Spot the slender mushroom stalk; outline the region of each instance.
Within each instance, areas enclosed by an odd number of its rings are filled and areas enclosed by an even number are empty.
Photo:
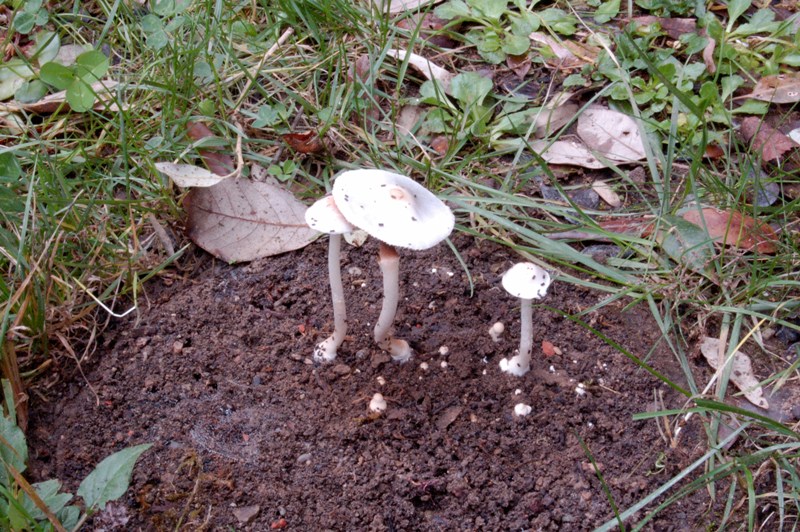
[[[520,263],[515,265],[503,276],[502,281],[503,286],[510,294],[520,298],[521,314],[521,324],[520,345],[518,354],[509,359],[503,358],[499,363],[501,370],[516,376],[522,376],[530,370],[530,365],[533,340],[532,309],[532,299],[538,299],[544,297],[551,281],[547,271],[532,263]]]
[[[319,200],[306,211],[305,219],[308,225],[314,229],[329,234],[328,269],[334,318],[334,330],[332,335],[317,345],[314,350],[313,357],[317,362],[331,362],[336,358],[338,349],[344,341],[347,331],[346,305],[341,274],[340,259],[342,234],[354,229],[342,216],[338,210],[332,197],[328,196]]]
[[[408,177],[387,171],[362,169],[344,172],[338,176],[334,183],[332,192],[338,208],[349,223],[381,241],[379,262],[384,278],[384,299],[380,316],[374,329],[374,339],[381,349],[387,350],[396,361],[407,361],[411,355],[411,350],[407,342],[393,337],[390,332],[399,301],[399,256],[395,247],[422,250],[431,248],[449,236],[454,226],[454,216],[450,209],[427,189]]]
[[[380,315],[374,329],[374,339],[377,345],[390,353],[394,360],[404,362],[411,358],[411,350],[409,345],[405,340],[392,338],[391,327],[395,319],[399,298],[399,255],[394,247],[381,242],[379,253],[379,263],[383,277],[383,301]]]

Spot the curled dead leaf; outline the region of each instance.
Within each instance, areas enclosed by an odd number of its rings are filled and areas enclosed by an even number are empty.
[[[300,153],[307,154],[319,153],[325,150],[325,146],[318,134],[314,131],[309,130],[304,132],[283,134],[281,137],[291,148]]]
[[[739,351],[734,351],[733,356],[732,367],[730,375],[730,380],[744,395],[750,402],[759,407],[765,409],[769,409],[769,404],[764,395],[758,379],[754,375],[750,358],[745,354]],[[703,337],[700,347],[701,352],[704,356],[711,367],[715,370],[720,370],[720,353],[724,353],[724,346],[722,346],[719,339],[710,337]]]
[[[401,61],[405,61],[408,57],[408,64],[420,73],[424,77],[429,80],[435,80],[440,82],[442,87],[446,94],[450,94],[450,88],[452,80],[455,75],[447,70],[432,62],[422,56],[399,49],[391,49],[387,51],[387,56],[393,57]]]
[[[616,208],[621,206],[622,202],[620,198],[604,180],[596,180],[592,185],[592,189],[608,204],[612,207]]]
[[[646,154],[644,144],[639,128],[634,119],[624,113],[601,107],[589,107],[578,117],[577,130],[578,136],[585,142],[588,147],[609,160],[619,163],[634,162],[645,158]]]

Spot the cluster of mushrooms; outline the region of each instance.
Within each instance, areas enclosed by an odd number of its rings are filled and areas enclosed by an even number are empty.
[[[347,333],[346,307],[341,276],[340,257],[342,235],[359,228],[380,241],[379,263],[383,276],[383,305],[373,333],[376,344],[399,362],[407,361],[413,352],[405,340],[394,337],[391,332],[399,300],[399,255],[396,248],[423,250],[431,248],[448,237],[453,230],[455,221],[452,211],[430,191],[409,177],[384,170],[361,169],[342,172],[335,180],[331,195],[323,197],[307,209],[305,216],[306,223],[313,229],[329,235],[329,249],[328,264],[334,316],[334,333],[315,347],[313,358],[319,362],[332,362]],[[547,271],[531,263],[519,263],[503,275],[502,284],[508,292],[521,299],[522,329],[519,352],[515,357],[499,361],[502,370],[516,376],[524,375],[529,369],[532,349],[532,299],[544,297],[551,280]]]

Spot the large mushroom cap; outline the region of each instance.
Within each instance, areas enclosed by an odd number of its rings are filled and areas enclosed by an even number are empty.
[[[449,236],[454,226],[454,215],[448,207],[427,189],[410,178],[402,175],[382,170],[361,169],[341,173],[334,183],[332,192],[337,206],[343,215],[350,223],[389,245],[416,250],[429,249]]]
[[[551,281],[549,273],[542,268],[532,263],[517,263],[502,276],[502,284],[505,290],[516,297],[524,299],[538,299],[544,297]]]
[[[305,211],[305,222],[313,229],[320,232],[330,234],[339,234],[351,232],[355,229],[344,217],[337,207],[333,197],[331,196],[325,196],[317,201]]]

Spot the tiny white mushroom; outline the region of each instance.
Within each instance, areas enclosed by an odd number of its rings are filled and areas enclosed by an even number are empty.
[[[546,270],[532,263],[518,263],[505,273],[502,279],[502,284],[505,290],[514,296],[520,298],[521,312],[521,329],[519,353],[509,359],[503,358],[499,363],[501,370],[520,377],[529,371],[533,341],[532,310],[532,299],[538,299],[544,297],[551,281],[550,276]]]
[[[410,178],[402,175],[382,170],[361,169],[343,172],[334,182],[332,193],[340,212],[348,222],[380,240],[379,264],[383,275],[384,297],[380,315],[374,329],[374,341],[383,349],[389,352],[396,361],[407,361],[411,355],[411,349],[405,340],[393,338],[391,331],[399,300],[399,255],[394,247],[416,250],[429,249],[448,237],[454,227],[454,216],[450,209],[430,191]]]
[[[500,341],[502,335],[505,330],[504,324],[500,321],[496,322],[489,328],[488,333],[494,342],[496,343]]]
[[[369,410],[372,412],[380,413],[385,411],[387,408],[387,402],[383,396],[383,395],[379,393],[375,393],[370,401],[369,406]]]
[[[529,415],[532,411],[532,407],[528,405],[522,403],[518,403],[514,408],[515,415],[521,417]]]
[[[334,333],[315,347],[313,357],[317,362],[331,362],[336,358],[338,349],[344,340],[347,331],[346,310],[340,263],[341,235],[355,229],[339,212],[332,196],[326,196],[316,202],[306,210],[305,221],[311,228],[329,235],[328,271],[331,290],[334,319]]]

